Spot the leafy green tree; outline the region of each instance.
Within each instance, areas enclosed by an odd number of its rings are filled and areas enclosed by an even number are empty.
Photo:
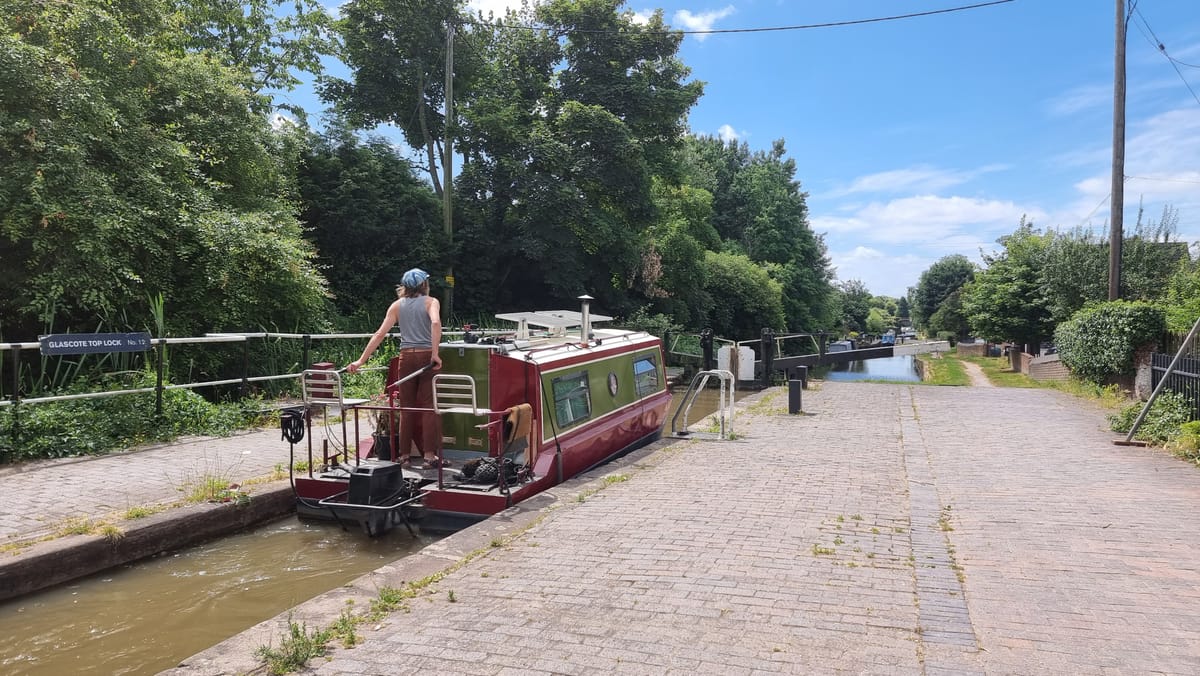
[[[1015,232],[998,240],[1005,250],[983,256],[987,268],[975,276],[974,282],[965,287],[962,302],[962,312],[966,315],[972,331],[986,339],[996,341],[1009,341],[1030,346],[1030,352],[1053,332],[1054,322],[1041,283],[1046,251],[1053,235],[1045,235],[1034,229],[1032,223],[1023,219]]]
[[[442,140],[447,130],[443,111],[445,100],[445,68],[449,30],[464,23],[459,0],[415,0],[407,2],[392,2],[388,0],[351,0],[340,6],[341,17],[335,25],[343,43],[342,58],[351,71],[351,79],[324,77],[319,88],[322,98],[335,105],[355,124],[363,126],[390,124],[399,129],[410,146],[422,152],[425,159],[424,169],[438,195],[442,195],[441,168],[444,162]],[[478,42],[486,37],[487,30],[456,31],[453,84],[456,100],[471,90],[481,48]]]
[[[381,312],[395,297],[393,290],[405,268],[419,266],[429,270],[445,269],[449,251],[441,226],[441,207],[431,189],[416,177],[411,166],[386,140],[377,138],[361,141],[347,127],[332,126],[324,136],[312,137],[300,160],[298,182],[302,207],[300,215],[318,252],[317,261],[327,277],[336,308],[342,316],[367,316],[368,326],[376,323]]]
[[[970,284],[951,293],[941,304],[928,322],[928,331],[935,335],[949,334],[961,338],[966,336],[970,331],[968,320],[964,313],[961,297],[966,290],[972,288]]]
[[[901,296],[898,301],[897,304],[896,316],[901,319],[910,319],[910,305],[907,296]]]
[[[184,19],[181,23],[186,47],[190,50],[209,55],[228,68],[246,74],[251,92],[258,93],[268,90],[291,90],[301,83],[296,71],[318,75],[322,72],[321,57],[336,53],[337,43],[332,31],[332,19],[318,0],[174,0]]]
[[[457,185],[462,260],[471,262],[469,280],[464,274],[462,294],[476,307],[530,306],[564,302],[586,292],[597,297],[600,305],[620,315],[642,304],[628,292],[637,289],[653,296],[662,257],[671,253],[656,244],[650,230],[658,222],[652,179],[671,151],[681,143],[683,121],[702,91],[700,83],[683,83],[688,73],[675,57],[682,35],[665,31],[660,12],[643,26],[611,0],[562,0],[541,5],[520,18],[527,23],[540,22],[548,31],[486,30],[477,26],[482,67],[470,92],[465,94],[458,144],[466,158]],[[677,228],[666,227],[659,235],[682,234]],[[695,275],[681,271],[682,280]]]
[[[169,331],[185,334],[215,330],[247,330],[262,326],[311,327],[321,323],[325,290],[295,216],[286,166],[297,150],[289,135],[273,133],[264,118],[253,111],[258,99],[246,89],[242,77],[205,56],[184,52],[170,20],[172,7],[157,0],[113,4],[96,0],[68,3],[19,2],[0,6],[0,156],[0,248],[5,272],[0,277],[0,307],[9,335],[33,335],[39,330],[95,330],[98,316],[112,329],[143,328],[150,322],[147,296],[164,295]]]
[[[921,274],[917,285],[911,294],[911,314],[915,324],[926,329],[929,320],[941,304],[954,292],[973,279],[975,272],[975,266],[964,255],[956,254],[941,258]]]
[[[808,226],[805,196],[795,178],[795,161],[785,158],[786,150],[782,141],[776,141],[770,151],[751,153],[744,143],[726,143],[712,136],[688,139],[683,155],[683,182],[702,188],[713,195],[713,225],[726,251],[745,254],[752,260],[766,265],[772,277],[783,286],[787,326],[795,331],[829,326],[836,320],[833,275],[823,239]]]
[[[868,313],[865,324],[867,332],[877,335],[881,335],[886,332],[888,325],[888,318],[880,308],[872,307]]]
[[[706,312],[704,325],[712,328],[717,335],[737,340],[748,339],[761,335],[761,328],[783,329],[784,317],[781,285],[769,277],[765,270],[741,254],[706,252],[705,257],[705,290],[713,299]]]
[[[864,283],[859,280],[853,279],[837,284],[840,297],[841,319],[841,329],[846,332],[854,331],[859,332],[866,330],[867,319],[871,308],[872,296]]]
[[[1196,262],[1188,261],[1179,265],[1167,284],[1167,289],[1163,303],[1169,330],[1176,332],[1188,332],[1200,316],[1200,266]]]

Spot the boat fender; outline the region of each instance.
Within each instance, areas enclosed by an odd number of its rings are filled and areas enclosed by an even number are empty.
[[[306,412],[303,407],[292,407],[281,411],[280,416],[281,438],[291,444],[295,444],[303,440],[305,432],[305,416]]]
[[[508,408],[504,414],[504,440],[506,444],[512,444],[516,439],[526,438],[530,432],[532,416],[532,405],[525,403]]]

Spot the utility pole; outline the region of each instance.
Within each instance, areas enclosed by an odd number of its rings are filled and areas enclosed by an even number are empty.
[[[1125,132],[1126,84],[1126,0],[1116,0],[1116,38],[1114,72],[1114,91],[1110,217],[1110,241],[1108,291],[1108,300],[1117,300],[1120,296],[1121,269],[1123,234]]]
[[[452,208],[452,160],[453,156],[451,127],[453,116],[453,71],[454,25],[448,22],[445,70],[445,103],[443,167],[444,171],[443,184],[443,206],[444,232],[449,243],[453,243]],[[447,283],[445,317],[448,322],[453,316],[453,296],[455,281],[452,263],[447,269],[445,278]]]

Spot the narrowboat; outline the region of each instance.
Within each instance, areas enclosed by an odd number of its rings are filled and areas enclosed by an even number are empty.
[[[329,425],[316,455],[310,433],[308,467],[292,476],[299,516],[359,524],[371,536],[400,523],[432,532],[453,531],[497,513],[611,459],[660,438],[671,396],[666,385],[663,348],[660,339],[646,332],[592,327],[612,318],[590,314],[586,295],[581,311],[537,311],[496,315],[517,326],[503,333],[467,331],[439,346],[443,365],[434,377],[434,410],[443,424],[442,458],[450,465],[421,470],[419,457],[408,467],[408,449],[396,449],[401,409],[394,399],[397,359],[390,364],[384,401],[347,400],[342,397],[340,372],[330,368],[304,371],[305,411],[285,416],[284,436],[294,443],[304,433],[294,431],[303,423],[311,433],[314,408],[320,408]],[[385,435],[363,438],[361,432],[371,418],[388,422]]]

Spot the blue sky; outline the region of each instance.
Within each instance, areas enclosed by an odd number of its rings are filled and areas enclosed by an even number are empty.
[[[783,138],[808,198],[810,225],[825,238],[839,280],[861,279],[874,294],[901,296],[936,259],[961,253],[976,261],[1026,215],[1040,228],[1090,227],[1107,238],[1109,217],[1115,3],[1110,0],[1016,0],[1010,3],[955,13],[854,26],[775,32],[687,35],[678,55],[707,89],[688,119],[693,133],[737,138],[758,151]],[[1140,0],[1129,28],[1125,211],[1127,233],[1132,230],[1141,200],[1148,220],[1158,220],[1166,203],[1178,209],[1180,238],[1195,243],[1200,235],[1200,0]],[[867,19],[975,4],[970,0],[822,0],[630,1],[625,8],[646,15],[661,7],[667,24],[683,30],[742,29]],[[515,2],[503,0],[472,0],[474,8],[499,11]],[[1151,43],[1153,33],[1178,68]]]

